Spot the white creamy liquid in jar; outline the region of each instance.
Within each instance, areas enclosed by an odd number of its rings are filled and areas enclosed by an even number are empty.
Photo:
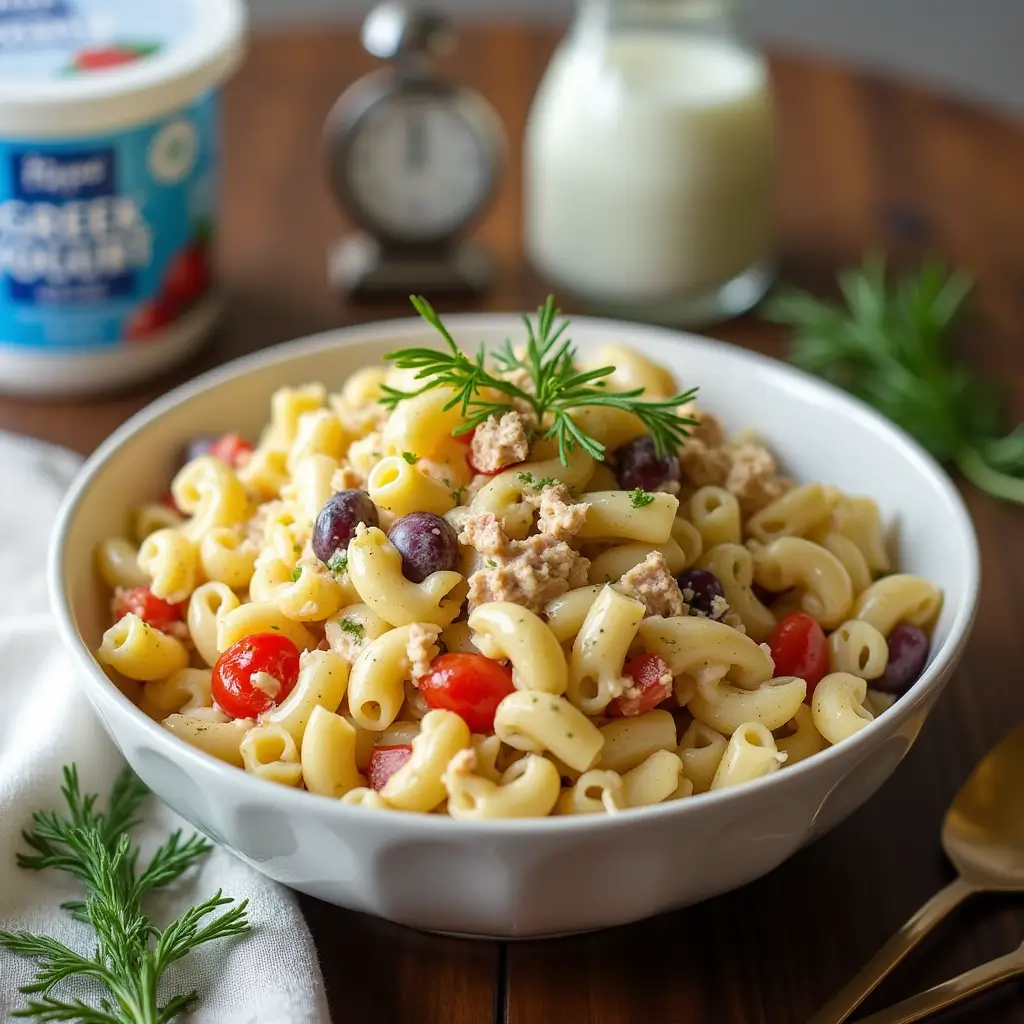
[[[612,304],[653,302],[710,291],[737,277],[771,255],[774,178],[773,115],[764,61],[739,46],[717,39],[675,33],[631,32],[612,36],[605,46],[588,46],[585,39],[571,40],[556,54],[535,99],[527,131],[525,164],[527,249],[536,267],[556,284],[581,297]]]

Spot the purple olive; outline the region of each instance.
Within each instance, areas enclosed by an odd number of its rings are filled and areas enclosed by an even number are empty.
[[[654,440],[650,435],[640,435],[615,451],[616,469],[617,478],[622,488],[629,490],[640,488],[646,491],[653,491],[665,484],[680,479],[680,469],[677,456],[673,451],[660,456],[656,452]]]
[[[182,454],[181,464],[184,465],[195,459],[208,454],[212,445],[218,440],[217,436],[213,435],[200,435],[189,442],[185,447]]]
[[[459,568],[460,556],[457,534],[451,525],[442,517],[425,511],[416,511],[403,516],[395,522],[388,534],[389,539],[402,556],[402,572],[405,577],[416,584],[426,579],[431,573],[444,570],[453,571]]]
[[[377,508],[364,490],[351,489],[335,493],[326,501],[317,516],[313,531],[312,544],[316,557],[325,563],[329,563],[333,556],[339,552],[345,552],[360,523],[370,526],[378,526],[379,520]]]
[[[898,695],[905,693],[921,674],[925,666],[929,652],[929,639],[921,628],[902,622],[894,628],[888,637],[889,657],[886,669],[881,678],[872,682],[872,687],[885,692]]]
[[[715,597],[724,598],[724,590],[720,581],[714,574],[706,570],[694,568],[683,571],[677,578],[680,589],[684,591],[688,589],[693,592],[693,596],[688,602],[690,607],[707,615],[711,615]]]

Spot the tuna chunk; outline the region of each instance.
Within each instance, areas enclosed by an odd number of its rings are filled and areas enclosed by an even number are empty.
[[[475,469],[480,473],[493,474],[511,465],[524,461],[529,453],[529,437],[526,422],[521,414],[511,410],[498,418],[495,414],[476,427],[471,444],[472,463]]]
[[[646,606],[645,617],[659,616],[664,617],[680,616],[689,613],[676,579],[669,570],[665,557],[661,552],[652,551],[643,562],[624,574],[621,582],[632,590],[635,597]]]

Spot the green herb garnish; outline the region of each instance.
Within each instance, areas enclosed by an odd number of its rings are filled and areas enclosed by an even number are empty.
[[[628,492],[630,503],[632,508],[637,509],[644,507],[652,503],[655,499],[654,494],[648,492],[643,489],[638,487]]]
[[[516,473],[516,479],[525,486],[537,489],[541,489],[546,486],[553,485],[558,481],[552,477],[537,478],[531,473],[526,471]]]
[[[497,373],[488,371],[483,344],[472,358],[461,351],[431,305],[422,296],[410,296],[414,308],[442,337],[448,349],[408,348],[384,355],[400,369],[418,369],[415,379],[424,383],[417,389],[405,392],[385,385],[380,401],[392,410],[398,402],[442,386],[454,388],[456,394],[443,408],[459,408],[466,421],[453,432],[456,436],[468,433],[493,414],[499,416],[519,405],[530,408],[538,424],[548,424],[543,437],[556,439],[561,462],[568,465],[568,455],[577,445],[596,459],[604,458],[605,446],[589,435],[571,418],[570,411],[589,406],[613,407],[636,415],[652,437],[659,456],[678,447],[689,435],[687,428],[698,422],[679,414],[678,408],[694,400],[696,388],[665,399],[642,401],[643,388],[622,392],[608,391],[606,378],[615,371],[613,366],[577,371],[574,366],[576,349],[564,335],[567,325],[550,296],[539,311],[536,328],[526,316],[527,348],[522,359],[516,355],[509,340],[491,356]],[[527,371],[531,386],[527,390],[496,374],[520,369]],[[491,400],[480,396],[485,388],[498,392],[505,400]]]
[[[246,901],[236,903],[219,891],[160,931],[141,910],[142,897],[175,881],[213,847],[197,834],[183,840],[178,829],[155,852],[141,873],[137,868],[139,852],[126,833],[140,822],[135,814],[149,791],[128,768],[116,779],[105,814],[95,810],[97,795],[81,795],[75,765],[65,766],[63,794],[69,810],[68,818],[50,810],[33,814],[34,831],[24,832],[24,839],[35,853],[18,855],[18,866],[32,870],[54,868],[76,876],[85,886],[85,899],[61,905],[76,919],[93,928],[98,945],[90,954],[81,954],[48,936],[0,931],[0,944],[16,954],[39,960],[34,981],[20,990],[31,999],[12,1016],[47,1021],[74,1021],[86,1024],[163,1024],[192,1009],[198,1001],[197,992],[175,995],[160,1004],[157,993],[166,970],[196,947],[213,940],[247,932]],[[106,989],[96,1007],[76,999],[61,999],[53,993],[62,980],[74,977],[89,979]],[[231,908],[211,918],[222,906]]]
[[[402,454],[402,458],[410,465],[414,465],[418,461],[418,457],[415,453],[404,451]]]
[[[338,620],[338,625],[341,630],[358,640],[364,639],[364,626],[360,623],[347,617]]]
[[[337,575],[343,575],[347,570],[347,551],[337,550],[326,563],[328,569]]]
[[[296,582],[300,579],[302,572],[302,566],[296,565],[293,569],[291,573],[291,578],[292,582]]]
[[[929,261],[916,274],[888,286],[882,258],[868,258],[862,268],[844,271],[838,277],[846,308],[797,291],[787,291],[768,303],[765,315],[771,320],[790,325],[797,329],[789,359],[801,368],[820,375],[863,399],[910,433],[940,461],[953,464],[980,489],[1000,499],[1024,504],[1024,424],[999,437],[1000,397],[997,391],[949,352],[948,336],[972,284],[968,276]]]

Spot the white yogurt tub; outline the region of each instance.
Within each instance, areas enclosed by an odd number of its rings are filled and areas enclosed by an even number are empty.
[[[196,349],[215,323],[219,302],[212,275],[212,240],[218,216],[218,92],[241,58],[245,24],[242,0],[0,0],[0,390],[28,394],[84,394],[130,383],[158,373]]]

